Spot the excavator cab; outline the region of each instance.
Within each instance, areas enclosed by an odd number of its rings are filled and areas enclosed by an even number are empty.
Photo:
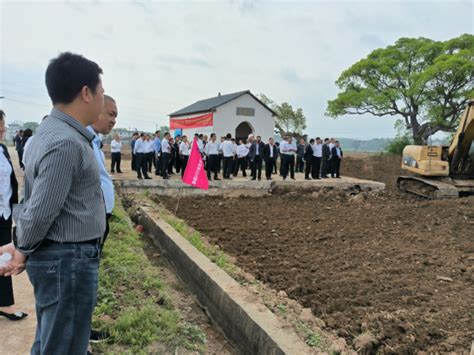
[[[401,168],[408,171],[414,175],[397,177],[400,190],[413,193],[430,199],[453,198],[474,194],[474,147],[473,143],[474,137],[474,100],[470,100],[461,118],[459,126],[450,146],[421,146],[409,145],[404,148]]]

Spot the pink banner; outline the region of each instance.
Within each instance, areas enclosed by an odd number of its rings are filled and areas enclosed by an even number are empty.
[[[204,163],[198,148],[196,139],[194,140],[190,156],[183,176],[182,181],[187,184],[201,189],[208,190],[209,184],[204,167]]]

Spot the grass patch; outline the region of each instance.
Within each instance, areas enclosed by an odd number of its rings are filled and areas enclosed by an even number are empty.
[[[135,231],[129,218],[121,206],[114,209],[114,214],[110,222],[110,233],[105,246],[100,269],[98,303],[94,313],[93,325],[94,329],[107,330],[112,336],[105,342],[93,345],[93,351],[105,353],[123,353],[144,354],[161,352],[174,353],[177,348],[183,348],[205,354],[206,337],[200,328],[183,320],[167,292],[166,287],[157,268],[153,266],[144,253],[143,248],[144,243],[141,236]]]
[[[235,266],[230,262],[227,255],[223,251],[219,250],[213,246],[205,243],[200,233],[197,231],[189,227],[184,221],[173,215],[163,208],[160,207],[159,216],[168,223],[197,249],[214,263],[222,269],[232,276],[236,270]]]

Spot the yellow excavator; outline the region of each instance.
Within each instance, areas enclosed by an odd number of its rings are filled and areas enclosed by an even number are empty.
[[[422,146],[410,145],[403,148],[402,169],[409,171],[414,174],[408,176],[398,176],[398,186],[401,191],[413,193],[431,199],[457,198],[468,195],[474,194],[474,147],[472,143],[474,139],[474,99],[469,101],[467,106],[461,118],[459,126],[450,146]]]

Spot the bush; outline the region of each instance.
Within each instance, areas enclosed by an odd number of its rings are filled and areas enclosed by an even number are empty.
[[[398,136],[389,143],[385,149],[388,153],[398,155],[402,155],[404,147],[411,144],[413,144],[412,143],[409,137],[405,136]]]

